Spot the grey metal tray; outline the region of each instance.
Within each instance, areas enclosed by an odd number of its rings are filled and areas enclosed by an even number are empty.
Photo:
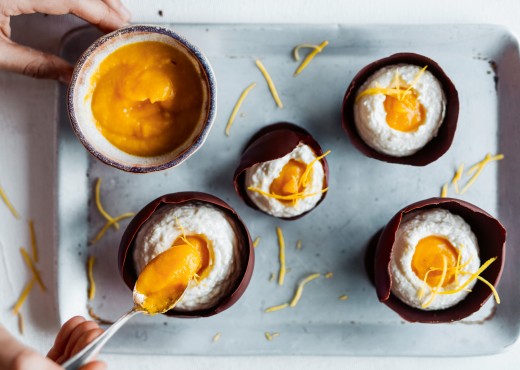
[[[114,215],[139,209],[154,198],[165,193],[187,190],[207,191],[232,204],[247,223],[253,237],[261,236],[253,279],[244,297],[230,310],[209,319],[169,319],[162,316],[137,318],[109,343],[107,351],[121,353],[221,355],[274,354],[470,356],[500,352],[518,338],[520,323],[520,272],[519,231],[516,225],[520,203],[519,144],[520,90],[520,61],[516,39],[505,29],[493,26],[367,26],[351,27],[339,25],[179,25],[171,26],[203,49],[213,65],[218,81],[218,118],[204,147],[180,167],[157,174],[133,175],[110,168],[90,157],[70,130],[65,104],[65,88],[59,92],[57,118],[59,141],[57,184],[59,238],[57,260],[59,314],[62,322],[73,315],[87,313],[85,261],[89,253],[98,257],[94,272],[98,290],[93,306],[98,315],[113,320],[131,307],[131,294],[118,275],[116,259],[121,232],[110,230],[98,245],[86,245],[104,223],[91,201],[94,179],[103,177],[102,197],[107,210]],[[439,194],[441,184],[449,180],[460,161],[470,164],[479,160],[488,152],[504,152],[506,160],[488,167],[464,198],[499,217],[509,230],[507,258],[503,278],[498,288],[503,301],[493,315],[493,303],[489,303],[478,313],[460,323],[433,325],[404,323],[395,313],[377,301],[376,295],[363,270],[364,243],[399,209],[409,203]],[[452,148],[441,159],[423,168],[388,164],[365,158],[350,145],[340,126],[340,104],[351,78],[364,64],[402,50],[422,53],[438,61],[452,79],[460,93],[461,107],[459,126]],[[319,207],[301,220],[290,222],[280,221],[249,209],[237,198],[232,186],[232,175],[245,141],[262,126],[282,120],[294,122],[310,130],[325,149],[332,149],[329,159],[331,176],[329,195]],[[292,76],[297,64],[291,59],[291,49],[302,42],[318,43],[326,39],[331,43],[298,78]],[[297,281],[311,272],[334,272],[333,279],[319,279],[308,285],[297,308],[266,314],[264,308],[290,300]],[[72,62],[100,34],[89,27],[66,35],[61,53]],[[278,270],[276,226],[281,226],[285,234],[289,272],[283,288],[268,278]],[[229,138],[223,134],[230,111],[242,89],[252,82],[259,82],[244,103]],[[261,74],[253,63],[260,57],[275,81],[285,108],[277,109]],[[264,338],[265,331],[281,333],[271,342]],[[301,251],[294,248],[298,238],[304,242]],[[211,342],[217,331],[222,333],[220,341]],[[350,297],[346,302],[337,298],[345,293]]]

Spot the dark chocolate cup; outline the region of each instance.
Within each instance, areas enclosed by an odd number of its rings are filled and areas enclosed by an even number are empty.
[[[391,163],[403,164],[415,166],[424,166],[440,158],[451,146],[456,130],[459,111],[459,105],[458,92],[450,79],[436,62],[422,55],[411,53],[398,53],[371,63],[358,72],[350,84],[345,94],[342,106],[342,126],[353,145],[362,153],[371,158]],[[361,138],[356,127],[354,115],[354,106],[358,90],[368,78],[383,67],[394,65],[401,63],[415,65],[421,67],[428,66],[427,70],[433,74],[440,83],[446,97],[446,110],[444,119],[436,136],[422,148],[414,154],[403,157],[397,157],[382,153],[371,147]]]
[[[376,233],[369,243],[366,254],[365,265],[370,279],[374,283],[379,301],[388,306],[404,319],[409,322],[432,323],[443,323],[461,320],[479,310],[490,297],[493,291],[479,280],[464,300],[453,306],[442,310],[425,311],[409,306],[391,293],[391,282],[390,261],[396,232],[404,215],[414,211],[435,208],[442,208],[462,217],[470,226],[478,240],[480,260],[484,262],[493,257],[498,258],[480,275],[496,287],[503,271],[505,255],[506,231],[500,222],[478,207],[465,201],[451,198],[432,198],[414,203],[402,209],[394,215],[384,228]]]
[[[254,266],[254,250],[252,240],[244,223],[237,213],[226,203],[220,199],[210,194],[199,192],[179,192],[162,196],[154,200],[144,207],[131,221],[123,234],[119,248],[118,261],[118,267],[121,275],[126,285],[133,291],[137,278],[137,274],[132,257],[135,244],[135,239],[139,230],[153,214],[163,206],[172,204],[179,205],[194,202],[206,203],[215,206],[225,213],[234,224],[239,242],[241,269],[234,286],[222,296],[218,303],[209,309],[189,311],[178,311],[174,309],[164,313],[168,316],[180,318],[188,318],[209,317],[226,310],[238,301],[245,291],[252,277]]]
[[[263,213],[249,197],[245,184],[245,178],[246,170],[257,164],[281,158],[293,151],[299,143],[307,145],[312,148],[317,157],[323,155],[323,151],[318,143],[309,132],[297,125],[286,122],[280,122],[265,127],[258,131],[248,142],[241,156],[240,162],[235,172],[233,180],[235,189],[240,198],[250,207]],[[294,217],[276,217],[287,220],[295,220],[302,217],[317,207],[324,199],[327,193],[325,191],[317,204],[310,210]],[[321,161],[324,172],[324,188],[328,186],[329,168],[326,158],[322,158]]]

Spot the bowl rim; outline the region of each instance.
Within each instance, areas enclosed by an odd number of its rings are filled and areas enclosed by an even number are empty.
[[[209,61],[201,50],[187,39],[170,28],[152,25],[138,24],[124,27],[102,36],[92,43],[82,54],[76,63],[74,69],[67,93],[67,109],[71,125],[73,132],[90,154],[102,162],[108,165],[127,172],[136,173],[146,173],[160,171],[179,165],[200,149],[205,142],[216,118],[217,106],[217,100],[216,77]],[[175,40],[187,49],[198,62],[200,65],[207,83],[208,99],[208,109],[205,121],[200,132],[191,145],[180,153],[174,158],[161,163],[142,166],[137,166],[127,165],[106,156],[96,149],[92,143],[86,138],[76,116],[76,112],[74,100],[76,88],[84,66],[90,59],[97,49],[109,41],[120,36],[133,33],[154,33],[167,36]]]
[[[401,52],[374,61],[364,67],[354,76],[345,93],[341,108],[342,126],[354,147],[363,154],[371,158],[390,163],[402,164],[416,166],[425,166],[435,161],[446,153],[451,146],[456,132],[460,104],[457,91],[452,81],[437,62],[423,55],[409,52]],[[423,67],[427,64],[428,70],[439,80],[446,98],[446,106],[444,118],[437,135],[416,152],[410,155],[401,157],[394,156],[380,152],[368,145],[359,135],[354,118],[354,108],[357,91],[369,77],[382,68],[403,63]]]

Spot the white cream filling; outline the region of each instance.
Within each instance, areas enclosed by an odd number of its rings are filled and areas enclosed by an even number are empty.
[[[306,194],[316,194],[298,200],[294,206],[292,203],[284,203],[277,199],[263,195],[255,191],[247,190],[248,196],[259,209],[267,213],[276,217],[292,217],[297,216],[310,210],[315,207],[324,194],[320,193],[323,189],[325,175],[321,161],[316,161],[312,168],[309,185],[305,189]],[[245,184],[246,188],[252,187],[260,189],[266,193],[270,193],[270,187],[272,183],[280,174],[284,166],[292,159],[307,164],[311,163],[317,157],[313,150],[307,145],[299,144],[293,151],[281,158],[270,161],[257,164],[246,170],[245,179]]]
[[[386,111],[384,107],[385,95],[381,93],[365,95],[355,102],[354,111],[355,124],[360,135],[367,145],[382,153],[397,157],[409,156],[425,146],[430,140],[436,136],[444,118],[446,106],[446,99],[441,85],[437,79],[426,69],[413,88],[417,92],[419,102],[424,106],[426,114],[424,122],[415,132],[404,132],[391,128],[386,121]],[[379,86],[384,87],[390,86],[397,72],[407,84],[411,85],[422,68],[414,65],[399,64],[382,68],[367,79],[358,91],[358,95],[365,90]]]
[[[430,298],[431,288],[412,271],[412,259],[416,246],[421,239],[433,235],[445,238],[454,246],[461,255],[461,264],[470,263],[462,270],[474,273],[480,268],[479,249],[477,239],[469,226],[462,217],[455,215],[444,209],[437,208],[427,210],[413,212],[405,215],[396,233],[396,238],[393,246],[390,264],[391,282],[391,290],[394,295],[410,306],[425,310],[439,310],[453,306],[464,299],[469,293],[466,289],[454,294],[437,295],[429,307],[423,308],[422,304]],[[459,279],[459,285],[455,282],[440,288],[439,292],[452,290],[468,281],[469,276],[460,274]],[[470,291],[476,282],[476,278],[467,287]],[[424,288],[424,296],[419,298],[418,292]]]
[[[214,254],[213,265],[207,277],[198,283],[192,281],[175,309],[186,311],[208,309],[215,305],[224,294],[229,291],[240,271],[240,255],[236,230],[224,212],[213,206],[197,202],[180,206],[172,205],[164,206],[156,212],[152,216],[141,228],[136,236],[133,258],[138,275],[150,261],[158,255],[170,248],[176,239],[182,235],[181,225],[187,235],[202,234],[212,245]]]

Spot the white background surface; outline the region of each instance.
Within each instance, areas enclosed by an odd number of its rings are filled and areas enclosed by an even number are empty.
[[[26,334],[20,339],[44,353],[48,350],[58,329],[58,323],[55,299],[54,249],[53,240],[54,188],[55,135],[53,122],[55,103],[53,99],[56,83],[48,81],[39,81],[0,72],[0,182],[24,219],[31,218],[35,219],[41,258],[39,266],[50,292],[43,294],[35,288],[23,309],[26,320]],[[520,28],[520,0],[509,0],[495,2],[484,0],[447,1],[443,0],[424,2],[406,0],[396,1],[286,0],[282,1],[270,0],[257,1],[235,0],[210,1],[165,0],[159,1],[123,0],[133,14],[133,22],[184,22],[204,23],[247,22],[372,24],[378,23],[401,24],[448,23],[488,23],[505,25],[518,35]],[[455,368],[462,369],[486,369],[490,368],[513,369],[520,367],[520,342],[504,353],[488,357],[427,359],[404,358],[266,357],[213,358],[203,357],[127,357],[112,355],[102,355],[112,369],[159,369],[182,368],[268,369],[303,368],[321,369],[340,368],[371,369],[390,368],[415,369],[419,366],[423,369]],[[9,311],[27,278],[27,273],[18,251],[19,246],[29,246],[28,230],[25,221],[16,221],[2,204],[0,208],[0,322],[12,332],[17,333],[15,317]],[[48,51],[57,52],[62,33],[82,23],[69,16],[63,17],[33,15],[18,17],[12,21],[13,39]],[[158,16],[158,10],[162,10],[163,16]]]

